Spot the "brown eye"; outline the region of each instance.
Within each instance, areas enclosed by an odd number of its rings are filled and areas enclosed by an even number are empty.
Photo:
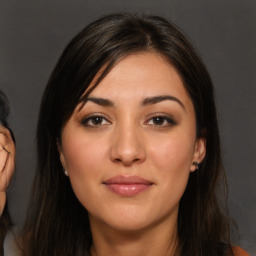
[[[164,117],[159,117],[161,116],[152,118],[153,124],[156,125],[163,125],[166,120]]]
[[[149,125],[163,127],[167,127],[177,124],[172,118],[167,116],[163,116],[159,115],[160,116],[155,116],[149,119],[146,123]]]
[[[91,116],[86,118],[82,121],[82,124],[87,127],[98,127],[103,125],[107,125],[111,123],[104,117],[102,116]]]
[[[92,117],[91,119],[91,123],[94,125],[101,125],[103,121],[103,117],[96,116],[98,117]]]

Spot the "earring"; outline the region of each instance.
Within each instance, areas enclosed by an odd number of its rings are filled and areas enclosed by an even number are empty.
[[[64,169],[64,173],[67,177],[68,175],[68,170],[66,169]]]
[[[199,167],[199,163],[196,161],[195,160],[192,164],[197,167],[196,168],[198,171]]]

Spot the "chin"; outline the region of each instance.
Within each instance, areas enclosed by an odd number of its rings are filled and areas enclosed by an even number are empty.
[[[90,215],[90,219],[95,221],[100,222],[104,225],[115,230],[121,231],[125,232],[125,231],[129,232],[142,230],[151,225],[155,218],[148,212],[144,209],[140,209],[143,207],[133,206],[126,206],[124,207],[120,206],[118,207],[110,207],[111,209],[103,211],[104,215],[98,214],[88,214]]]
[[[138,219],[116,219],[105,223],[108,227],[114,230],[121,232],[138,232],[143,230],[150,226],[151,223],[144,219],[140,219],[136,218]]]

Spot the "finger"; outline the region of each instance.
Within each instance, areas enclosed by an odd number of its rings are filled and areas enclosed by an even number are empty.
[[[12,155],[3,150],[0,155],[0,161],[1,165],[0,174],[0,193],[2,192],[6,192],[7,189],[11,181],[11,179],[14,173],[15,167],[15,159],[14,155]],[[3,158],[7,155],[6,159]]]
[[[9,141],[10,140],[12,140],[12,136],[11,133],[8,128],[4,127],[1,125],[0,126],[0,134],[3,139],[5,138]]]
[[[3,147],[5,151],[9,152],[11,154],[15,154],[15,145],[10,132],[7,128],[0,126],[0,145],[2,145],[2,147]],[[1,146],[0,149],[1,151]]]
[[[10,135],[9,129],[8,129],[5,127],[1,125],[0,126],[0,133],[4,134],[6,137],[9,137]]]
[[[6,162],[2,173],[5,175],[6,179],[6,188],[7,188],[10,182],[14,172],[15,166],[15,160],[14,156],[13,156],[9,154],[8,154]]]
[[[0,144],[3,146],[7,144],[8,142],[8,138],[5,134],[0,132]]]
[[[0,152],[0,172],[2,172],[5,168],[7,161],[9,153],[6,151],[2,149]]]
[[[14,141],[9,141],[4,145],[2,145],[2,150],[5,151],[10,154],[15,156],[15,146],[13,142]],[[0,149],[1,151],[1,147],[0,145]]]
[[[10,153],[7,149],[3,147],[3,150],[7,152],[8,153]]]

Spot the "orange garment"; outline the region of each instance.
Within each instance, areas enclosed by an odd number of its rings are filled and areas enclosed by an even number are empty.
[[[248,253],[241,248],[237,246],[235,247],[233,247],[234,256],[250,256]]]

